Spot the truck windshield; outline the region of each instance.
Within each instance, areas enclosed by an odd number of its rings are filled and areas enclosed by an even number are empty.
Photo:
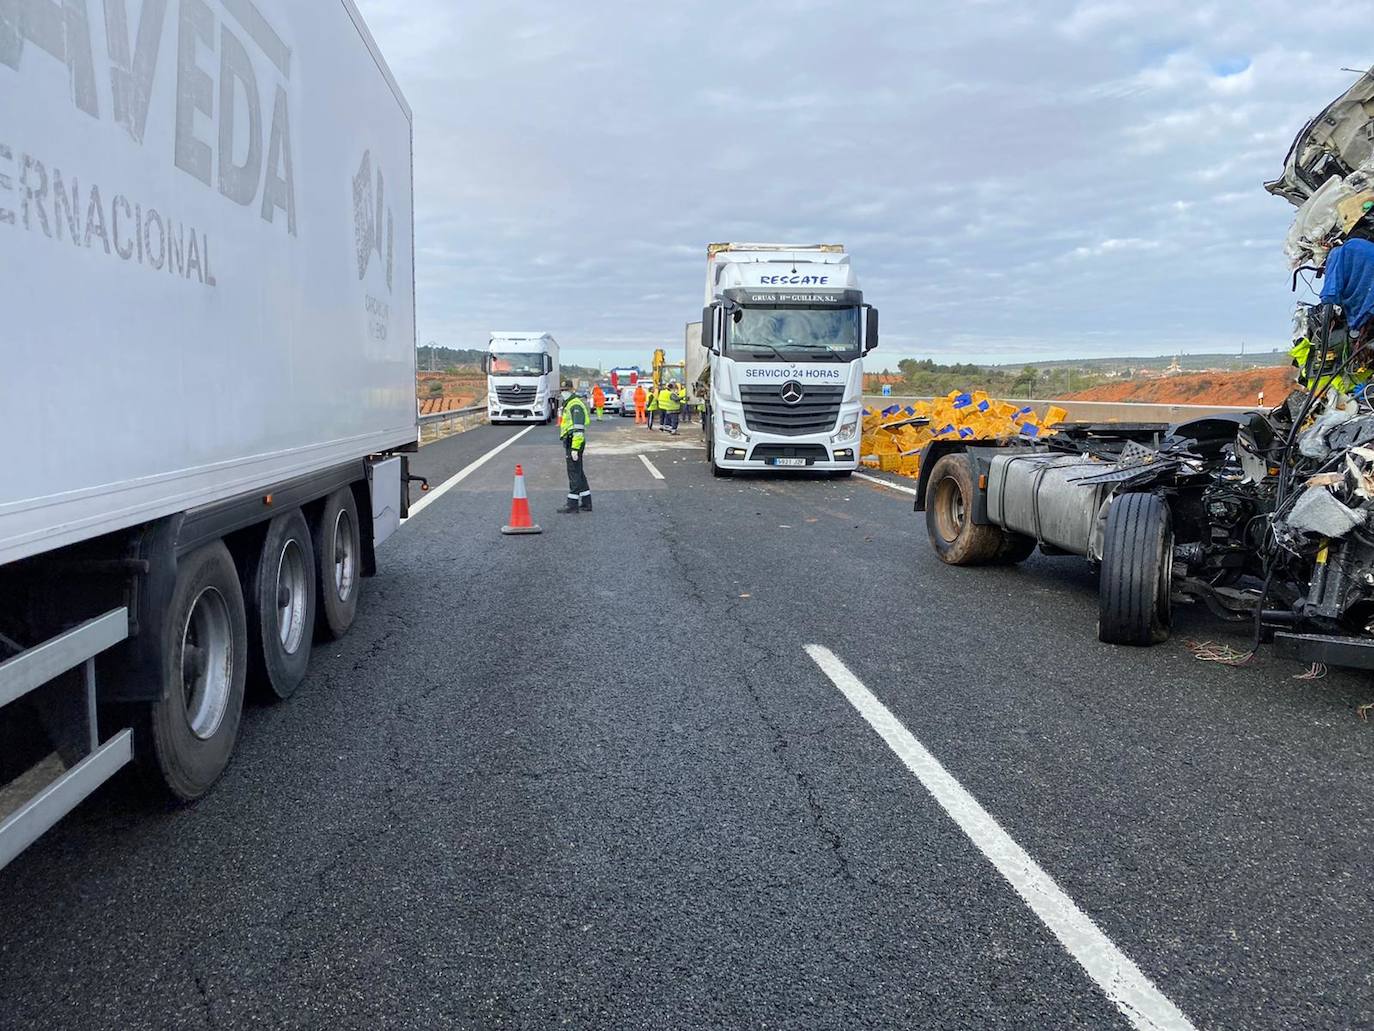
[[[818,309],[774,309],[746,308],[736,309],[727,321],[727,354],[735,359],[766,360],[816,360],[850,361],[859,357],[859,309],[851,307]]]
[[[540,353],[508,353],[492,352],[489,356],[489,374],[495,376],[539,376],[544,374],[544,355]]]

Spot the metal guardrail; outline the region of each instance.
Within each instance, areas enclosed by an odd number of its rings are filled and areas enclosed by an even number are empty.
[[[444,412],[418,416],[421,444],[433,441],[467,428],[474,423],[485,421],[488,409],[484,402]]]

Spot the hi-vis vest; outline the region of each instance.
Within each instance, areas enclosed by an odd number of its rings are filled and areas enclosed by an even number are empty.
[[[585,446],[585,429],[589,421],[589,410],[585,401],[579,396],[575,394],[563,404],[560,419],[560,439],[571,437],[571,446],[576,450],[582,450]]]
[[[657,403],[659,410],[671,413],[679,410],[680,406],[675,394],[669,388],[665,388],[659,391],[657,398]]]

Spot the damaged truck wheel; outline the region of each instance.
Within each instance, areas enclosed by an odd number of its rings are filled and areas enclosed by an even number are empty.
[[[973,522],[973,508],[979,489],[967,455],[950,453],[936,463],[929,478],[925,506],[928,535],[940,559],[951,566],[1009,564],[1023,560],[1035,549],[1036,541],[993,525],[980,525]]]
[[[1109,508],[1105,530],[1099,588],[1099,640],[1106,643],[1145,646],[1166,641],[1170,630],[1170,599],[1174,542],[1170,508],[1157,494],[1132,493],[1119,496]]]

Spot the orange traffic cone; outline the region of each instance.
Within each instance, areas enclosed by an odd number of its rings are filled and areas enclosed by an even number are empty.
[[[522,467],[517,464],[515,471],[512,506],[509,525],[503,526],[501,532],[508,535],[523,534],[537,534],[542,532],[541,527],[532,523]]]

